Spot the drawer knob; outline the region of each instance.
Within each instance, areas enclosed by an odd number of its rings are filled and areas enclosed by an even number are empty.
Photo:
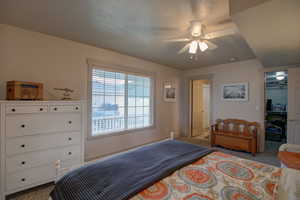
[[[21,127],[24,128],[26,127],[25,124],[22,124]]]
[[[54,110],[57,111],[58,110],[55,106]]]
[[[68,121],[69,124],[72,124],[72,121]]]
[[[13,109],[10,110],[13,112],[17,111],[13,108]]]
[[[22,161],[21,164],[24,165],[27,163],[24,161]]]
[[[21,181],[24,182],[27,180],[24,178],[22,178]]]
[[[72,155],[72,152],[68,152],[68,155]]]
[[[40,108],[40,111],[43,111],[43,108]]]
[[[67,139],[70,141],[73,139],[70,137]]]
[[[80,108],[76,107],[75,106],[75,110],[78,110]]]
[[[27,145],[23,144],[21,146],[22,148],[26,148],[24,147]]]

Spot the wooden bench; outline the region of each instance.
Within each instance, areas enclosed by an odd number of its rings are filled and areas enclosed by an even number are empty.
[[[260,127],[258,123],[254,122],[249,122],[244,120],[232,119],[221,120],[217,120],[215,125],[212,125],[211,130],[211,145],[216,146],[218,145],[227,148],[235,150],[243,150],[249,152],[254,156],[257,151],[257,134]]]

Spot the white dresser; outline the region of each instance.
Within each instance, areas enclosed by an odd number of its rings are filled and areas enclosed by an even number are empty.
[[[1,125],[0,123],[1,133],[0,147],[1,153],[1,170],[0,179],[1,177],[0,187],[1,191],[0,200],[4,200],[5,196],[13,193],[39,185],[54,181],[57,175],[56,163],[60,163],[60,167],[66,169],[82,164],[84,159],[84,107],[84,103],[80,101],[0,101]]]

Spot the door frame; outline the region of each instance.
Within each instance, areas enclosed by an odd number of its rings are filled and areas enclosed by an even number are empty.
[[[298,66],[296,65],[292,65],[288,66],[281,66],[277,67],[263,68],[260,70],[261,80],[263,80],[263,85],[261,92],[261,96],[263,97],[261,102],[262,108],[261,116],[262,122],[263,122],[261,128],[262,126],[261,135],[262,135],[260,139],[261,139],[259,148],[261,152],[264,152],[265,150],[265,116],[266,112],[265,97],[266,92],[265,83],[265,73],[268,72],[285,71],[289,71],[287,70],[291,68],[295,68]],[[287,134],[288,132],[288,128],[287,126],[286,133]]]
[[[188,121],[187,131],[187,135],[190,139],[192,136],[192,81],[195,80],[208,80],[211,82],[210,93],[210,98],[213,103],[213,75],[214,74],[201,74],[203,75],[193,76],[187,77],[186,80],[187,84],[186,85],[186,91],[188,91],[187,107],[186,108],[188,111],[188,118],[187,123]],[[212,102],[210,105],[210,124],[211,124],[213,117],[212,118],[213,108],[213,104]]]
[[[208,88],[209,94],[209,99],[207,100],[210,100],[206,103],[208,103],[208,120],[209,126],[208,128],[210,132],[211,121],[212,123],[211,118],[211,101],[210,101],[212,96],[211,92],[212,90],[211,83],[209,84],[205,84],[204,82],[203,87],[203,94],[205,94],[204,89],[207,88]],[[205,99],[205,95],[203,95],[203,109],[205,105],[205,104],[204,101],[205,103],[204,97]],[[203,117],[202,124],[202,126],[206,125],[204,123],[204,121],[205,117]],[[202,115],[205,116],[205,115],[206,114]],[[203,111],[205,110],[204,108]],[[206,128],[206,127],[202,127],[205,128]]]

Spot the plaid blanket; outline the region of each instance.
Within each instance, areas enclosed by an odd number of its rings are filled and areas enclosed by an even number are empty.
[[[147,188],[156,182],[168,176],[177,170],[185,166],[194,162],[200,158],[212,152],[213,150],[199,146],[172,140],[157,143],[140,148],[136,150],[119,155],[106,160],[87,165],[69,173],[59,180],[50,195],[53,200],[122,200],[131,198],[139,192]]]

